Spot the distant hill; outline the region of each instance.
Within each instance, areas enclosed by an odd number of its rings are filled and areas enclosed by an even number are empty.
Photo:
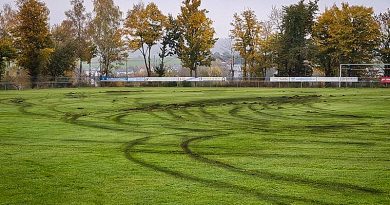
[[[225,53],[226,52],[230,53],[231,51],[230,52],[231,46],[231,39],[227,38],[220,38],[216,43],[213,49],[212,50],[213,53],[217,53],[217,52],[221,54]]]

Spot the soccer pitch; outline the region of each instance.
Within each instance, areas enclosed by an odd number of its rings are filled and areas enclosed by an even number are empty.
[[[96,89],[74,89],[11,91],[0,91],[0,204],[390,204],[390,89],[252,89],[206,88],[100,88]]]

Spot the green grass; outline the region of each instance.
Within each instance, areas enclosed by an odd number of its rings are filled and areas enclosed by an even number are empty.
[[[102,88],[98,89],[77,89],[14,91],[0,91],[0,204],[390,204],[390,90],[386,89],[239,89],[207,88],[200,89],[184,88]]]

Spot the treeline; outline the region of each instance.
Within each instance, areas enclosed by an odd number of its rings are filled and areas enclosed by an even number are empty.
[[[216,41],[213,23],[207,16],[208,11],[200,8],[202,0],[183,0],[179,16],[164,15],[155,3],[145,4],[141,2],[135,5],[124,15],[112,0],[93,0],[93,12],[86,11],[83,0],[71,0],[72,8],[66,12],[66,18],[61,24],[49,27],[49,10],[43,2],[38,0],[17,0],[17,9],[13,10],[8,4],[0,12],[0,81],[3,77],[7,64],[14,63],[27,72],[32,85],[43,78],[53,78],[72,75],[78,62],[77,77],[81,77],[83,70],[83,62],[91,63],[92,58],[99,57],[101,66],[101,75],[110,75],[113,63],[127,58],[129,52],[141,51],[148,76],[164,76],[166,71],[165,59],[170,56],[176,56],[181,60],[183,68],[188,68],[192,76],[197,76],[199,66],[210,66],[213,59],[211,51]],[[231,64],[234,65],[234,60],[237,52],[241,60],[244,78],[251,77],[264,77],[268,68],[277,68],[279,76],[312,76],[314,68],[319,68],[327,76],[335,76],[339,63],[357,63],[390,62],[390,41],[389,37],[390,11],[375,16],[373,9],[361,6],[351,6],[345,3],[340,7],[334,6],[319,15],[317,0],[306,2],[302,0],[295,4],[278,9],[274,8],[267,21],[258,20],[254,11],[249,9],[234,15],[231,32],[232,45]],[[154,46],[160,46],[159,65],[151,64],[151,51]]]
[[[201,0],[187,0],[183,1],[180,14],[176,17],[169,15],[165,16],[153,2],[147,5],[141,3],[135,4],[124,19],[119,7],[114,4],[113,0],[93,0],[93,13],[87,12],[83,0],[71,0],[72,9],[66,12],[66,19],[60,24],[49,28],[49,11],[45,4],[38,0],[17,0],[17,10],[13,10],[10,5],[5,5],[1,12],[0,55],[1,74],[3,74],[6,64],[13,61],[27,72],[32,85],[46,77],[53,78],[68,75],[74,71],[76,62],[79,62],[78,77],[83,73],[82,62],[91,63],[92,58],[99,57],[101,66],[101,75],[106,76],[110,74],[113,62],[126,59],[129,52],[140,51],[144,58],[147,75],[152,76],[155,72],[160,76],[164,76],[165,70],[164,59],[169,56],[177,55],[184,67],[189,69],[197,77],[197,67],[202,66],[209,66],[212,60],[211,50],[216,42],[215,33],[212,22],[206,15],[207,11],[200,8]],[[157,44],[161,44],[160,53],[160,65],[152,67],[151,60],[151,48]]]
[[[243,65],[243,72],[245,77],[264,77],[267,68],[277,68],[279,76],[312,76],[314,68],[318,68],[326,77],[338,76],[339,64],[390,63],[390,10],[376,16],[372,8],[361,6],[354,6],[344,3],[339,8],[335,5],[325,10],[322,14],[318,14],[317,0],[306,3],[302,0],[295,4],[284,7],[280,10],[274,8],[268,21],[259,21],[253,11],[249,9],[239,14],[235,14],[231,35],[234,40],[234,48],[244,60]],[[390,76],[390,70],[386,70],[386,75]]]

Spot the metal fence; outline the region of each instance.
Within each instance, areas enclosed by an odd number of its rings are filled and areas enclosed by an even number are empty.
[[[266,78],[253,78],[245,80],[241,79],[227,79],[227,81],[219,82],[102,82],[97,78],[92,78],[86,77],[81,79],[65,78],[60,78],[50,81],[42,81],[36,82],[33,86],[31,83],[9,82],[0,82],[0,90],[18,90],[29,89],[33,87],[37,89],[58,88],[92,87],[234,87],[241,88],[239,87],[276,88],[336,88],[340,86],[338,82],[329,83],[319,82],[270,82],[270,80]],[[341,83],[342,87],[351,88],[385,88],[390,87],[388,84],[381,84],[380,79],[366,78],[359,78],[359,82],[347,83]]]

